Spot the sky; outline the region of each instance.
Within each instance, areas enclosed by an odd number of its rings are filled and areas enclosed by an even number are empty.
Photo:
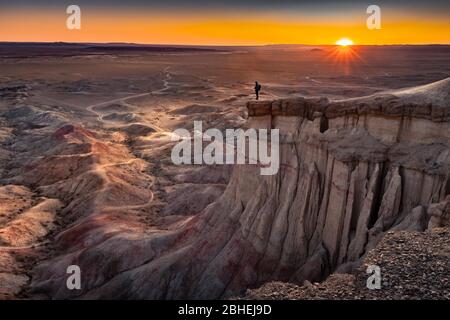
[[[413,0],[358,1],[344,0],[339,1],[321,0],[308,1],[292,0],[231,0],[225,1],[203,0],[124,0],[73,0],[69,1],[51,0],[20,0],[8,1],[0,0],[0,41],[22,41],[45,42],[61,41],[70,42],[125,42],[155,44],[234,45],[299,44],[309,44],[313,45],[332,44],[342,38],[350,38],[356,44],[362,45],[369,44],[379,45],[394,44],[450,44],[450,0],[429,0],[425,1]],[[77,4],[81,9],[81,30],[69,30],[66,26],[67,16],[66,9],[69,4]],[[369,16],[365,11],[370,4],[377,4],[381,9],[381,30],[369,30],[366,25],[366,21]]]

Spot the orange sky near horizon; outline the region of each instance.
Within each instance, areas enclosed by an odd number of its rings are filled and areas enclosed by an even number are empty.
[[[132,11],[123,12],[113,11],[107,12],[93,9],[82,11],[81,30],[68,30],[65,26],[67,15],[64,10],[29,11],[24,8],[0,12],[0,41],[25,41],[48,42],[58,41],[73,42],[124,42],[158,44],[230,45],[298,44],[333,44],[342,37],[351,38],[356,45],[419,44],[450,44],[450,20],[445,15],[438,17],[423,13],[409,15],[393,12],[382,14],[382,30],[369,30],[366,26],[367,13],[363,12],[350,12],[345,15],[320,14],[312,15],[294,16],[289,14],[260,12],[241,12],[237,13],[216,11],[191,14],[180,12],[153,12],[149,13]]]

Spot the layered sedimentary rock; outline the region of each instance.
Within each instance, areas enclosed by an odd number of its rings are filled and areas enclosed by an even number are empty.
[[[248,126],[255,128],[279,128],[281,133],[280,152],[281,168],[275,176],[261,176],[258,165],[235,165],[231,179],[222,196],[197,214],[158,230],[139,232],[125,225],[106,238],[106,214],[93,222],[97,212],[93,207],[68,229],[57,237],[58,245],[64,248],[59,255],[37,267],[32,280],[32,292],[54,298],[132,298],[155,299],[194,298],[223,298],[272,280],[297,282],[322,280],[335,270],[350,271],[361,262],[366,253],[378,243],[386,232],[392,229],[422,230],[448,224],[449,165],[450,122],[450,78],[427,86],[344,101],[329,101],[325,99],[302,99],[252,102],[248,104]],[[66,286],[66,267],[73,264],[79,265],[83,273],[82,290],[68,290]],[[51,192],[54,186],[44,189]],[[75,194],[79,187],[70,190]]]

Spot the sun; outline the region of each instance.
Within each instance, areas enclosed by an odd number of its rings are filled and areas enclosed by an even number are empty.
[[[344,47],[350,46],[354,44],[353,41],[347,38],[343,38],[336,41],[336,45],[338,45]]]
[[[365,63],[365,62],[358,52],[359,50],[358,46],[354,46],[353,41],[348,38],[342,38],[335,42],[336,46],[331,46],[329,51],[326,57],[334,62],[334,66],[342,67],[343,72],[347,75],[351,73],[353,68],[357,66],[360,63]]]

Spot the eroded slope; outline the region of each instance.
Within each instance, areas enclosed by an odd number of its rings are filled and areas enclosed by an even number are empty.
[[[224,194],[198,214],[171,225],[164,231],[140,233],[120,230],[112,237],[98,237],[99,231],[109,223],[98,220],[93,228],[83,228],[84,220],[59,236],[65,247],[63,253],[36,268],[32,284],[33,293],[44,293],[51,298],[130,298],[153,299],[194,298],[219,298],[237,294],[248,288],[272,280],[297,282],[322,280],[335,270],[350,271],[358,267],[369,250],[375,246],[390,229],[422,230],[447,223],[448,209],[437,210],[438,203],[444,203],[450,190],[448,181],[449,149],[448,95],[450,78],[435,85],[414,92],[414,102],[403,102],[403,93],[388,93],[365,98],[334,102],[323,100],[300,99],[249,104],[249,126],[257,128],[279,128],[281,132],[281,169],[276,176],[260,177],[258,166],[236,166]],[[68,291],[65,286],[65,266],[76,263],[87,274],[80,292]],[[84,246],[79,245],[95,235],[97,240]],[[76,240],[66,236],[73,233],[77,235]]]

